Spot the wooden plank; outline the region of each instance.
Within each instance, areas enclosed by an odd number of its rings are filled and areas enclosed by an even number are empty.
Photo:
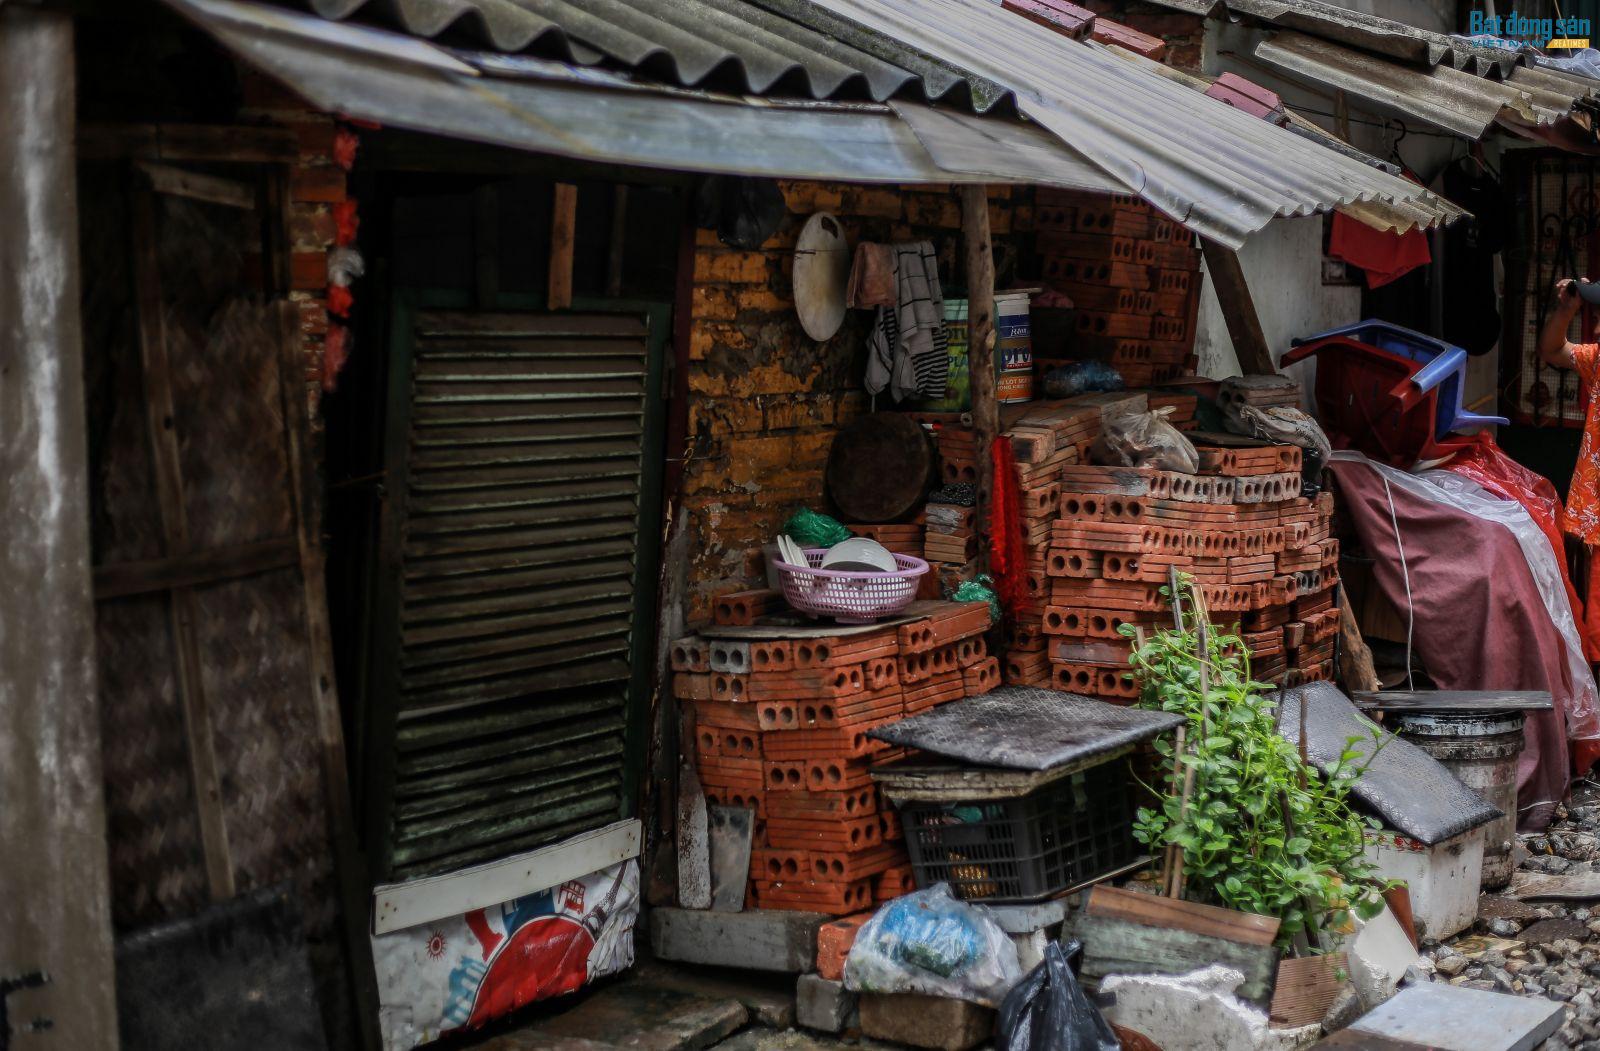
[[[168,556],[187,554],[189,542],[179,446],[173,418],[175,414],[158,255],[154,192],[147,189],[133,192],[130,211],[146,420],[158,507]],[[184,719],[202,850],[210,894],[215,901],[233,897],[236,889],[222,806],[212,724],[204,690],[196,630],[197,618],[191,589],[180,587],[169,592],[169,615],[175,650],[175,681]]]
[[[373,890],[373,932],[379,935],[458,915],[479,908],[489,907],[549,888],[639,855],[642,822],[631,818],[543,848],[443,875],[378,886]]]
[[[254,186],[235,180],[142,160],[136,166],[148,179],[155,192],[171,196],[177,196],[253,212],[256,206],[256,190]]]
[[[299,560],[299,545],[297,537],[280,537],[238,545],[153,559],[96,566],[94,572],[94,593],[97,601],[221,582],[297,565]]]
[[[294,546],[301,573],[308,647],[308,685],[317,721],[317,736],[330,835],[335,853],[345,943],[352,975],[362,1047],[372,1051],[381,1043],[376,1023],[379,998],[367,927],[366,895],[370,882],[358,842],[346,761],[347,754],[340,701],[337,691],[321,537],[321,482],[315,463],[304,454],[311,441],[307,395],[303,382],[304,345],[298,304],[285,298],[278,303],[279,384],[284,423],[285,454],[296,527]],[[288,211],[282,210],[272,236],[287,240]]]
[[[1278,965],[1277,977],[1269,1012],[1272,1025],[1276,1027],[1296,1027],[1321,1021],[1347,982],[1341,975],[1347,971],[1347,961],[1344,952],[1323,955],[1284,959]]]
[[[1275,375],[1277,371],[1236,251],[1206,238],[1202,243],[1203,253],[1241,369],[1246,374]]]
[[[557,183],[554,188],[549,263],[548,296],[547,307],[551,310],[564,310],[571,308],[573,292],[573,266],[577,197],[577,186],[570,183]]]
[[[629,193],[629,186],[620,183],[614,187],[610,237],[608,248],[606,290],[606,296],[613,299],[620,298],[622,291],[627,229],[626,222]]]
[[[147,124],[86,124],[80,129],[77,138],[80,159],[106,160],[128,157],[170,161],[283,164],[295,162],[300,154],[293,130],[278,127],[234,125]]]
[[[995,389],[994,266],[987,187],[981,184],[963,185],[960,190],[968,292],[969,370],[978,487],[977,510],[980,523],[986,519],[985,509],[993,490],[991,446],[1000,429]],[[977,553],[978,572],[988,572],[988,551],[985,547]]]
[[[1360,709],[1402,712],[1463,712],[1532,711],[1552,710],[1552,694],[1547,691],[1457,691],[1435,690],[1431,691],[1357,691],[1350,694],[1352,701]]]
[[[1183,900],[1101,886],[1091,895],[1086,906],[1086,914],[1136,922],[1249,944],[1270,946],[1277,937],[1279,921],[1274,917],[1237,911]]]

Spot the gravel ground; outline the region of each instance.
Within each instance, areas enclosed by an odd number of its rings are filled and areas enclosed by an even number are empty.
[[[1600,1051],[1600,900],[1518,901],[1499,892],[1481,898],[1479,918],[1474,927],[1442,943],[1423,942],[1423,957],[1432,964],[1432,973],[1413,977],[1517,995],[1543,997],[1565,1003],[1567,1019],[1560,1031],[1541,1046],[1547,1051]],[[1518,867],[1526,871],[1568,876],[1600,871],[1600,783],[1584,782],[1575,788],[1570,803],[1557,809],[1556,818],[1545,832],[1520,837],[1526,856]]]

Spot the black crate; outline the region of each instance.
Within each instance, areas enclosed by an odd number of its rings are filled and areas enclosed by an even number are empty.
[[[901,824],[917,886],[922,889],[944,881],[956,897],[972,901],[1030,901],[1044,898],[1132,863],[1139,854],[1132,833],[1133,814],[1124,763],[1114,761],[1065,777],[1022,797],[946,804],[908,803],[900,808]]]

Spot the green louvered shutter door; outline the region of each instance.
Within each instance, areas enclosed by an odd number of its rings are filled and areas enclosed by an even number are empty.
[[[396,316],[404,346],[391,396],[386,554],[390,640],[375,647],[378,719],[374,773],[370,826],[382,841],[383,876],[395,880],[448,871],[565,839],[631,814],[633,785],[626,761],[642,727],[630,724],[641,683],[634,646],[648,632],[655,566],[645,549],[656,530],[659,449],[648,437],[659,425],[660,328],[645,313],[571,314],[402,310]]]

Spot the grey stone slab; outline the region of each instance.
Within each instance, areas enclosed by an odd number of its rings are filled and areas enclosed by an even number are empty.
[[[981,766],[1041,771],[1083,761],[1154,737],[1181,724],[1182,718],[1175,714],[1114,705],[1078,695],[1030,687],[1002,686],[987,694],[873,729],[871,737]]]
[[[1562,939],[1584,941],[1589,938],[1590,932],[1584,922],[1570,918],[1549,918],[1533,923],[1516,936],[1516,940],[1535,945],[1546,945]]]
[[[1600,872],[1592,868],[1582,868],[1556,874],[1519,870],[1514,873],[1506,894],[1519,899],[1557,899],[1586,901],[1600,899]]]
[[[869,1037],[936,1051],[968,1051],[989,1039],[993,1029],[995,1011],[966,1001],[913,994],[865,994],[861,995],[859,1006],[862,1032]]]
[[[1009,934],[1031,934],[1063,922],[1070,911],[1070,897],[1063,897],[1048,901],[1025,904],[986,904],[985,908],[989,911],[1002,929]]]
[[[650,910],[651,947],[658,959],[717,966],[803,974],[815,970],[817,929],[832,918],[818,913],[778,910],[750,910],[739,914],[660,907]]]
[[[1305,712],[1307,753],[1323,769],[1333,764],[1348,747],[1358,751],[1367,767],[1352,789],[1355,796],[1377,813],[1390,827],[1431,846],[1501,817],[1501,812],[1453,774],[1447,767],[1417,746],[1385,730],[1360,713],[1348,697],[1330,683],[1318,682],[1279,693],[1278,732],[1290,741],[1298,741],[1302,705]]]
[[[803,1027],[829,1033],[838,1033],[858,1026],[858,996],[846,989],[842,982],[826,979],[816,974],[804,974],[798,979],[795,998],[797,1022]]]
[[[1435,983],[1406,986],[1391,999],[1352,1024],[1350,1030],[1446,1051],[1531,1051],[1560,1027],[1564,1017],[1562,1004],[1541,998],[1515,996]]]
[[[681,963],[650,960],[636,964],[634,973],[639,980],[695,994],[707,998],[737,1000],[747,1008],[754,1023],[782,1030],[795,1024],[796,997],[794,980],[789,975],[775,972],[753,972],[747,969],[727,969],[685,965]]]
[[[641,980],[629,980],[594,992],[568,1010],[530,1025],[529,1032],[541,1038],[558,1038],[601,1043],[635,1051],[702,1051],[745,1026],[750,1013],[736,998],[711,998]]]

